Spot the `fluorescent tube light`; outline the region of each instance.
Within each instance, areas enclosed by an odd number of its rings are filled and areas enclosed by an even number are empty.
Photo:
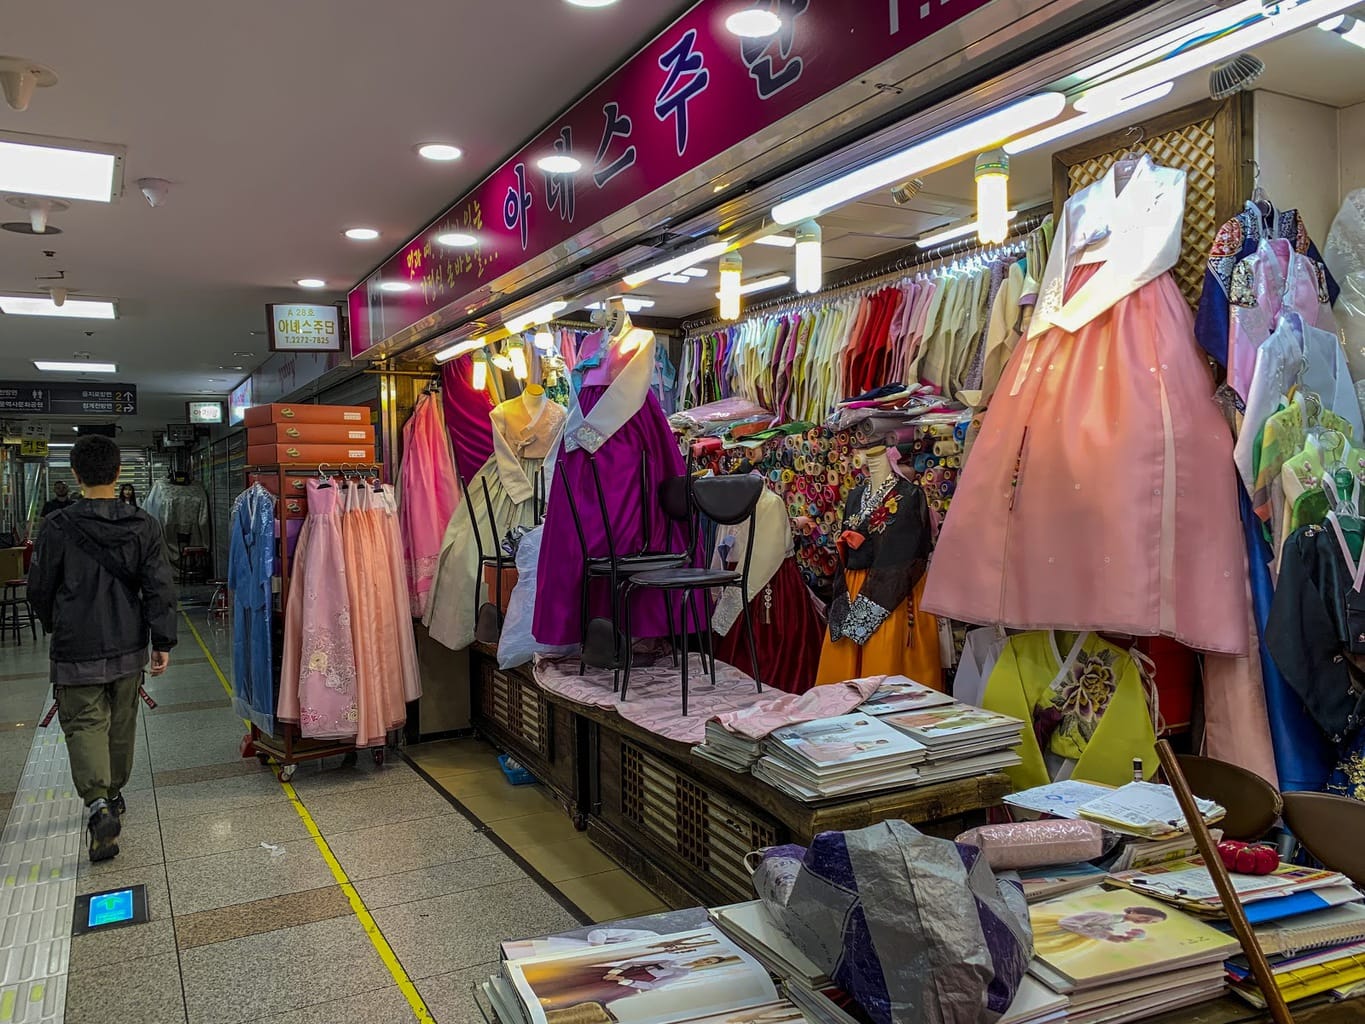
[[[0,192],[109,203],[121,191],[122,147],[112,146],[10,132],[0,133]]]
[[[694,279],[692,276],[681,274],[668,274],[657,278],[658,281],[671,284],[688,284],[692,283]]]
[[[1066,136],[1089,128],[1163,98],[1170,94],[1174,87],[1174,82],[1168,81],[1129,97],[1124,102],[1121,108],[1103,109],[1089,113],[1083,113],[1069,119],[1050,125],[1030,134],[1007,142],[1002,148],[1012,156],[1032,150]]]
[[[823,278],[822,232],[818,222],[813,220],[802,223],[796,230],[795,263],[796,288],[798,292],[813,294],[821,290]]]
[[[110,374],[118,372],[116,364],[112,363],[81,361],[56,361],[34,360],[33,364],[37,370],[44,372],[79,373],[106,373]]]
[[[510,334],[518,334],[540,324],[548,322],[569,306],[569,302],[561,300],[557,300],[529,312],[520,317],[507,321],[504,326]]]
[[[1044,92],[1027,97],[916,143],[896,153],[776,205],[770,215],[778,224],[791,225],[816,217],[832,208],[871,192],[998,145],[1010,137],[1056,118],[1066,107],[1066,97],[1059,92]]]
[[[972,233],[978,230],[978,221],[974,219],[966,223],[916,240],[916,247],[923,249],[929,249]],[[1006,217],[1006,221],[1012,221],[1017,217],[1019,210],[1008,210]]]
[[[1123,68],[1137,66],[1145,60],[1155,59],[1195,39],[1220,35],[1249,19],[1262,15],[1262,0],[1243,0],[1243,1],[1167,31],[1101,60],[1077,73],[1073,78],[1078,82],[1091,82]]]
[[[696,278],[703,278],[708,276],[708,269],[700,267],[692,267],[682,272],[682,276]]]
[[[738,290],[738,294],[744,296],[785,286],[790,284],[792,280],[791,275],[781,274],[776,274],[752,280],[742,284]],[[719,291],[716,298],[720,298]]]
[[[69,298],[59,307],[49,295],[0,295],[0,312],[9,315],[56,317],[111,320],[117,317],[116,300],[98,299],[79,299]]]
[[[796,240],[793,236],[781,234],[774,234],[761,237],[755,240],[754,244],[785,248],[793,248],[796,244]]]
[[[488,342],[486,337],[463,340],[438,352],[434,356],[435,363],[443,363],[468,353],[476,351],[486,346]]]
[[[1229,33],[1202,45],[1154,62],[1085,92],[1074,101],[1075,108],[1083,112],[1125,109],[1129,98],[1161,83],[1209,66],[1244,51],[1343,13],[1358,5],[1359,0],[1306,0],[1272,17],[1266,17],[1244,28]]]
[[[1323,30],[1330,32],[1359,47],[1365,48],[1365,23],[1347,15],[1341,15],[1321,22],[1318,27]]]
[[[626,286],[633,288],[648,281],[671,275],[678,275],[697,264],[725,254],[729,247],[727,243],[716,242],[631,274],[624,276],[623,281]]]
[[[627,312],[633,313],[656,306],[656,301],[652,299],[626,296],[618,297],[608,301],[620,301]],[[606,308],[607,302],[596,302],[585,307],[590,310],[602,310]]]

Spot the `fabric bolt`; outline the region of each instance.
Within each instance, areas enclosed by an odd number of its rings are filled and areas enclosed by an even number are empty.
[[[277,523],[273,496],[259,484],[254,484],[235,499],[232,511],[228,574],[228,585],[233,605],[233,648],[232,669],[234,710],[270,736],[275,732],[275,701],[272,655],[273,648],[271,623]]]
[[[403,456],[400,473],[400,523],[411,616],[420,618],[425,612],[440,555],[442,536],[459,499],[454,459],[440,395],[429,392],[421,396],[403,429]]]
[[[308,514],[291,567],[290,586],[286,610],[277,718],[299,725],[302,736],[309,738],[349,739],[356,736],[359,716],[359,700],[356,661],[349,602],[348,574],[342,534],[342,495],[337,486],[318,480],[308,480]]]
[[[1165,635],[1203,651],[1245,654],[1246,558],[1238,539],[1231,437],[1211,397],[1214,384],[1194,343],[1190,311],[1168,269],[1178,257],[1185,175],[1142,160],[1122,193],[1116,193],[1113,172],[1068,200],[1027,341],[1015,350],[985,418],[942,529],[923,600],[927,611],[962,621],[1021,629],[1103,630],[1132,635]],[[1137,535],[1143,544],[1116,542]]]
[[[473,477],[492,454],[492,430],[488,416],[493,406],[486,391],[475,389],[472,384],[473,362],[472,356],[467,355],[448,361],[442,368],[442,399],[445,425],[450,437],[454,461],[460,478],[467,480]]]

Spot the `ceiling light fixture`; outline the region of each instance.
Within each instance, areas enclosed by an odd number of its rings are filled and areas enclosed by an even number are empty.
[[[550,353],[554,351],[555,347],[555,338],[553,333],[547,329],[541,329],[535,333],[533,340],[534,347],[540,351],[546,353]]]
[[[52,87],[57,84],[58,78],[56,72],[46,65],[20,57],[0,57],[0,83],[7,103],[12,110],[22,112],[26,110],[36,89]]]
[[[725,25],[727,30],[734,35],[748,39],[755,39],[771,37],[779,32],[784,24],[781,17],[772,11],[760,8],[755,8],[734,12],[726,18]]]
[[[549,322],[559,313],[568,308],[569,302],[561,300],[556,300],[533,310],[519,317],[510,320],[505,323],[505,327],[510,334],[519,334],[537,325]]]
[[[784,274],[774,274],[751,280],[742,284],[739,289],[739,294],[745,296],[786,286],[792,283],[792,276]],[[720,297],[719,291],[716,297]]]
[[[916,240],[915,245],[921,249],[929,249],[978,231],[978,221],[974,219],[966,223]],[[1018,216],[1019,210],[1008,210],[1006,217],[1006,222],[1012,221]]]
[[[977,235],[980,242],[987,244],[997,244],[1004,241],[1009,230],[1008,184],[1009,178],[1009,156],[1000,148],[977,155],[973,172],[977,189]]]
[[[476,358],[473,364],[471,385],[474,390],[487,390],[487,363],[485,359],[481,358]]]
[[[525,351],[523,346],[518,345],[511,348],[508,354],[514,376],[519,381],[525,381],[528,377],[528,363]]]
[[[56,361],[34,360],[33,364],[38,371],[45,372],[76,373],[103,373],[112,374],[117,372],[117,366],[113,363],[78,361]]]
[[[0,192],[110,203],[121,190],[124,147],[0,131]]]
[[[548,174],[565,175],[576,173],[582,169],[582,161],[568,154],[558,153],[537,159],[537,167],[542,171]]]
[[[359,241],[369,241],[379,239],[380,233],[377,229],[362,227],[350,228],[345,230],[344,235],[349,239]]]
[[[755,240],[755,244],[774,247],[791,248],[796,245],[796,239],[790,235],[778,234],[773,234],[761,237]]]
[[[1066,107],[1066,97],[1060,92],[1046,92],[1032,95],[911,145],[898,152],[776,205],[772,211],[772,219],[783,226],[816,217],[832,208],[915,175],[956,161],[970,154],[996,146],[1013,135],[1055,119]]]
[[[479,350],[487,345],[488,339],[483,336],[458,342],[436,353],[433,358],[436,363],[444,363],[463,355]]]
[[[708,274],[708,269],[700,267],[692,267],[682,272],[681,276],[693,278],[705,278]]]
[[[1283,9],[1275,16],[1264,16],[1248,25],[1193,48],[1177,51],[1174,55],[1157,60],[1085,92],[1074,101],[1075,108],[1083,112],[1127,108],[1128,98],[1164,82],[1220,62],[1241,52],[1343,13],[1357,5],[1360,0],[1304,0],[1296,6]]]
[[[691,284],[696,279],[691,276],[684,274],[668,274],[655,279],[661,282],[672,284]]]
[[[28,212],[30,226],[32,234],[43,234],[48,231],[50,214],[67,212],[71,204],[65,200],[27,196],[11,196],[6,200],[9,204]]]
[[[67,298],[59,305],[51,294],[38,295],[0,295],[0,312],[8,315],[57,317],[110,320],[117,319],[117,300],[105,299],[75,299]]]
[[[425,159],[437,162],[448,162],[460,159],[464,152],[458,147],[450,144],[429,142],[416,146],[416,152]]]
[[[587,310],[603,310],[608,308],[608,302],[619,301],[628,313],[635,313],[656,306],[656,300],[629,296],[613,296],[606,302],[595,302],[587,306]]]
[[[632,288],[652,280],[663,278],[670,275],[679,276],[686,270],[699,263],[724,255],[730,246],[724,242],[716,242],[631,274],[626,275],[623,279],[625,285]]]
[[[436,236],[436,242],[442,246],[454,248],[468,248],[477,245],[478,240],[474,235],[460,232],[447,232]]]
[[[1174,82],[1169,81],[1127,98],[1121,108],[1085,113],[1051,125],[1005,143],[1002,147],[1006,153],[1012,156],[1033,150],[1063,137],[1083,130],[1161,99],[1170,94],[1174,87]]]
[[[742,291],[741,282],[743,262],[739,252],[726,253],[720,260],[719,269],[720,288],[716,295],[719,300],[719,317],[724,320],[736,320],[740,317]]]
[[[798,226],[795,238],[795,267],[796,289],[799,293],[813,294],[821,290],[823,278],[822,243],[822,232],[817,220],[808,220]]]
[[[379,286],[380,290],[389,293],[404,293],[412,290],[413,285],[407,282],[399,281],[384,281]]]
[[[566,0],[566,2],[573,6],[592,9],[597,9],[610,6],[617,2],[617,0]]]
[[[300,287],[307,289],[321,289],[326,287],[326,281],[322,279],[312,278],[297,279],[295,283]]]
[[[1365,24],[1351,16],[1340,15],[1319,23],[1318,28],[1336,34],[1345,40],[1359,47],[1365,48]]]

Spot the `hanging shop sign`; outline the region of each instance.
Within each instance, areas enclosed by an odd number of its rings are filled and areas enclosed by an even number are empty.
[[[184,424],[168,424],[164,435],[166,447],[183,446],[194,442],[196,434],[195,424],[186,423]]]
[[[778,13],[784,26],[774,37],[744,40],[725,29],[725,19],[738,8],[734,0],[702,0],[441,216],[349,294],[350,352],[354,357],[598,223],[796,111],[986,5],[990,0],[889,0],[837,3],[814,0],[757,0],[751,5]],[[577,174],[547,173],[537,169],[537,160],[554,155],[572,155],[583,164]]]
[[[137,387],[130,384],[88,385],[80,383],[41,385],[24,382],[0,382],[0,414],[101,415],[133,415],[137,413]]]
[[[20,455],[24,457],[46,457],[49,453],[49,440],[45,438],[25,437],[21,440],[20,449]]]
[[[333,305],[319,305],[290,303],[266,305],[270,351],[305,352],[329,352],[342,350],[342,318],[340,309]]]
[[[222,425],[224,421],[224,404],[219,401],[190,401],[186,403],[187,420],[188,424],[205,425]]]
[[[230,394],[228,406],[229,410],[228,423],[233,426],[243,422],[246,410],[253,405],[254,377],[247,377],[236,386]]]

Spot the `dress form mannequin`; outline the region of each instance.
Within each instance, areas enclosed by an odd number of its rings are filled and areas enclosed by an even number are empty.
[[[893,473],[887,447],[883,446],[877,446],[866,450],[864,454],[865,464],[869,477],[869,483],[873,491],[881,487]]]
[[[545,389],[540,384],[530,384],[523,390],[521,398],[527,412],[535,419],[542,412],[547,401]]]

